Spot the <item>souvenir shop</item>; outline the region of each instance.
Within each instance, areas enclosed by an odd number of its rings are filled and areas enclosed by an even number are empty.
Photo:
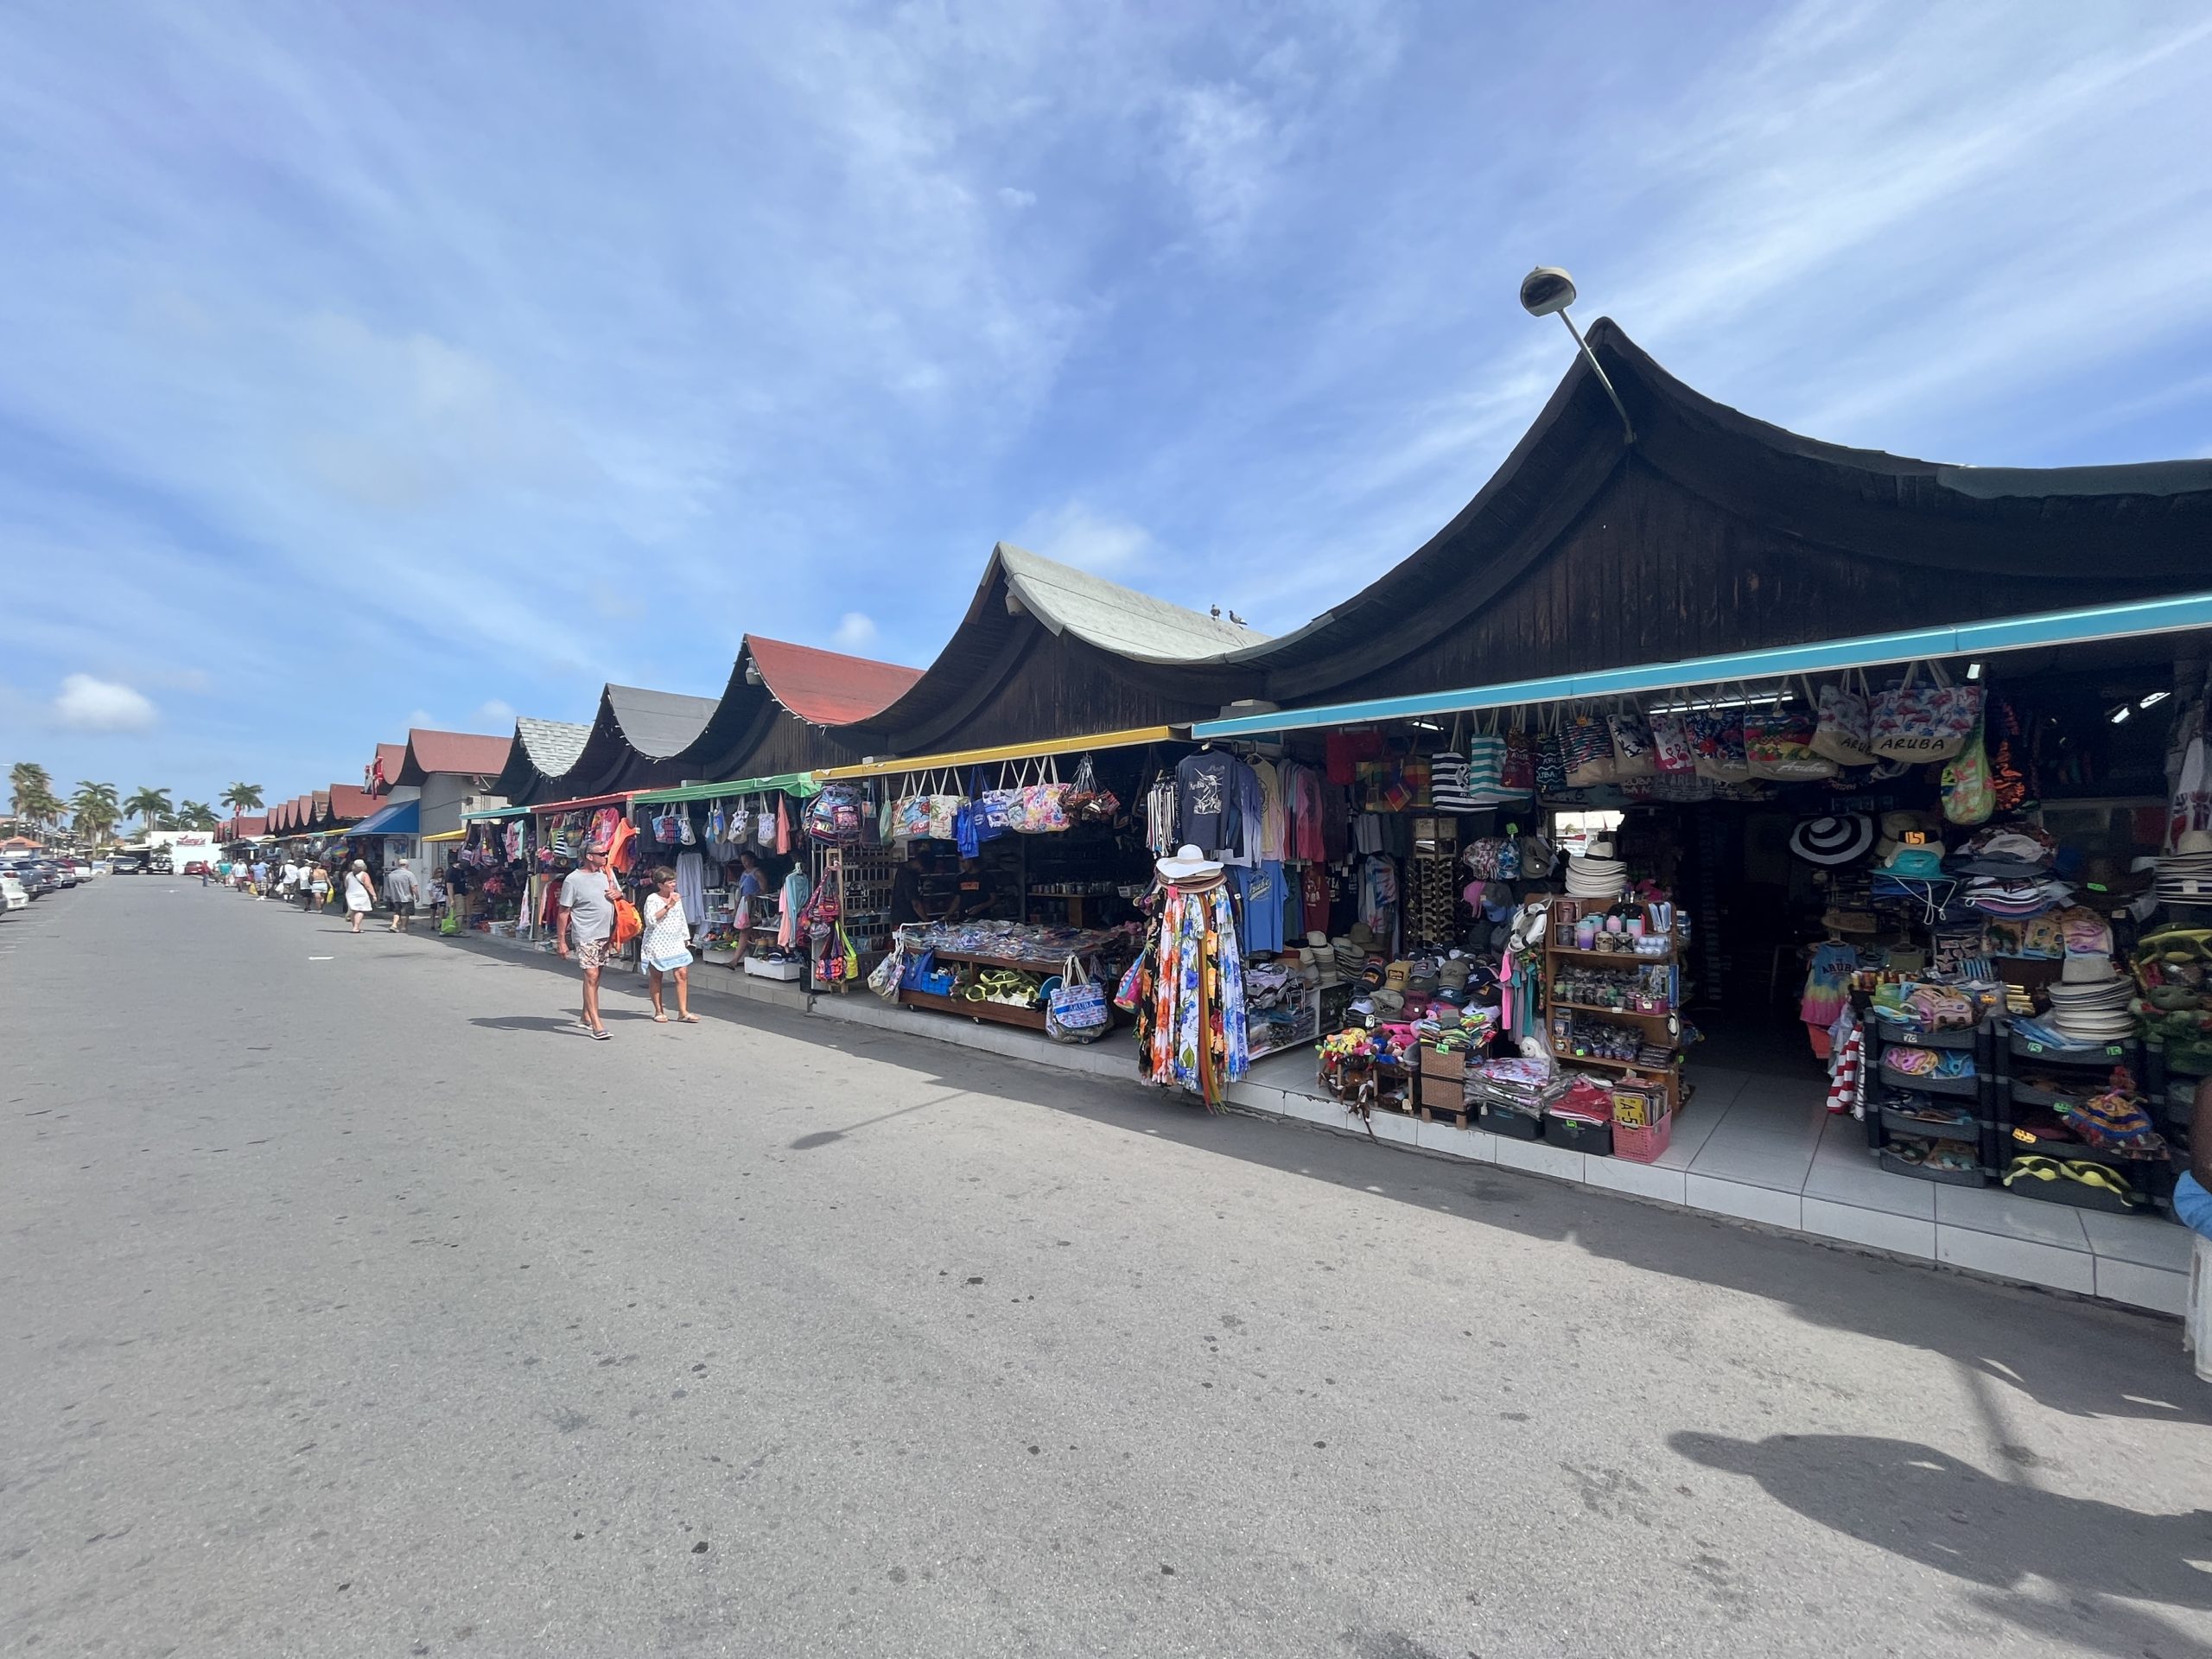
[[[635,851],[624,880],[640,905],[657,867],[672,869],[697,955],[707,966],[770,982],[795,982],[805,976],[810,951],[807,916],[817,881],[813,842],[807,832],[810,807],[819,789],[810,774],[787,774],[642,791],[631,798],[629,810]]]
[[[1122,972],[1136,948],[1152,868],[1138,803],[1148,779],[1174,761],[1166,728],[1046,746],[1042,752],[985,753],[828,771],[816,807],[821,844],[817,906],[823,988],[868,987],[902,1007],[1043,1033],[1061,1041],[1094,1041],[1111,1027],[1104,981]]]
[[[1944,656],[1885,656],[1878,642],[1836,641],[1803,654],[1866,665],[1734,677],[1688,664],[1585,677],[1621,688],[1578,698],[1569,678],[1357,725],[1285,729],[1300,713],[1200,723],[1218,750],[1274,745],[1280,766],[1319,750],[1320,862],[1279,959],[1314,987],[1347,986],[1345,1017],[1324,1020],[1319,1079],[1345,1103],[1648,1162],[1663,1154],[1704,1071],[1754,1079],[1737,1097],[1857,1118],[1871,1161],[1904,1178],[2006,1188],[2031,1198],[2121,1213],[2158,1213],[2185,1160],[2190,1091],[2212,1065],[2212,778],[2204,763],[2205,637],[2184,632],[2099,634],[2087,613],[2050,620],[2051,645],[2012,649],[2031,619],[1959,630]],[[1195,779],[1186,853],[1161,864],[1195,885],[1128,988],[1158,1033],[1146,1066],[1233,1081],[1255,1058],[1215,1012],[1252,982],[1251,935],[1234,972],[1212,942],[1221,904],[1206,883],[1245,879],[1205,810],[1224,798],[1213,774]],[[1222,1027],[1211,1048],[1173,1033]]]

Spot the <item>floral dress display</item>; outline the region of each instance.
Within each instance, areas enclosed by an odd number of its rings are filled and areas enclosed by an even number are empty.
[[[1242,958],[1228,883],[1217,874],[1191,883],[1163,881],[1144,950],[1123,980],[1116,1001],[1135,1014],[1141,1079],[1149,1085],[1179,1088],[1198,1094],[1211,1109],[1218,1106],[1226,1084],[1243,1079],[1249,1068]]]

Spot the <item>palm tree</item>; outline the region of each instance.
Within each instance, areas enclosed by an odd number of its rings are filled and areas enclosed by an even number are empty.
[[[10,778],[12,811],[18,819],[28,823],[42,836],[46,827],[59,818],[63,806],[52,791],[50,777],[44,767],[31,762],[18,762],[11,766]]]
[[[217,828],[219,820],[209,804],[188,799],[176,810],[175,821],[179,828],[198,831],[211,831]]]
[[[142,787],[121,804],[125,816],[140,817],[147,832],[155,830],[159,820],[173,818],[175,810],[168,790]]]
[[[115,785],[80,780],[67,804],[73,827],[80,836],[95,844],[107,838],[122,817]]]
[[[220,796],[221,803],[236,815],[258,811],[264,804],[263,789],[257,784],[234,782]]]

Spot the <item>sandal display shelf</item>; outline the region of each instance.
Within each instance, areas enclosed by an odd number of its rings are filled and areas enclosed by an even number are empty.
[[[2047,1044],[2009,1030],[1998,1046],[1998,1076],[1994,1090],[1997,1137],[1993,1171],[2001,1179],[2019,1157],[2041,1156],[2058,1165],[2079,1162],[2110,1170],[2147,1202],[2134,1205],[2105,1187],[2055,1173],[2048,1180],[2029,1173],[2018,1173],[2006,1185],[2007,1192],[2037,1200],[2110,1213],[2143,1215],[2169,1211],[2176,1174],[2171,1158],[2136,1159],[2082,1141],[2023,1141],[2013,1133],[2027,1111],[2054,1109],[2060,1099],[2085,1100],[2102,1090],[2113,1067],[2126,1066],[2138,1079],[2145,1078],[2143,1046],[2134,1039],[2061,1045]],[[2046,1075],[2066,1084],[2062,1091],[2022,1079]],[[2152,1094],[2152,1116],[2166,1125],[2157,1108],[2161,1096]]]
[[[1998,1128],[1993,1084],[2000,1022],[1992,1019],[1969,1028],[1915,1033],[1893,1027],[1861,1005],[1867,1049],[1869,1096],[1865,1120],[1869,1147],[1886,1171],[1937,1184],[1978,1187],[1986,1185],[1997,1172]],[[1975,1065],[1974,1075],[1961,1077],[1920,1076],[1898,1067],[1898,1056],[1909,1051],[1968,1054]],[[1972,1147],[1976,1162],[1969,1168],[1932,1167],[1902,1154],[1899,1141],[1953,1141]],[[1919,1120],[1886,1103],[1891,1089],[1915,1090],[1938,1106],[1961,1108],[1972,1114],[1971,1122],[1948,1125]]]

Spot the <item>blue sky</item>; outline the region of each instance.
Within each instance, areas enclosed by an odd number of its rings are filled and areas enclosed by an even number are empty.
[[[1607,313],[1691,385],[1760,416],[1830,440],[1984,465],[2104,461],[2212,454],[2212,18],[2170,4],[1472,5],[1370,3],[1105,7],[1041,0],[880,6],[117,4],[34,0],[11,7],[0,89],[0,758],[202,798],[245,777],[277,798],[356,775],[372,742],[418,723],[504,730],[514,713],[586,719],[606,679],[714,695],[747,630],[925,664],[948,634],[998,537],[1279,631],[1355,590],[1418,544],[1480,486],[1567,365],[1565,334],[1517,310],[1516,282],[1536,262],[1573,270],[1586,321]]]

